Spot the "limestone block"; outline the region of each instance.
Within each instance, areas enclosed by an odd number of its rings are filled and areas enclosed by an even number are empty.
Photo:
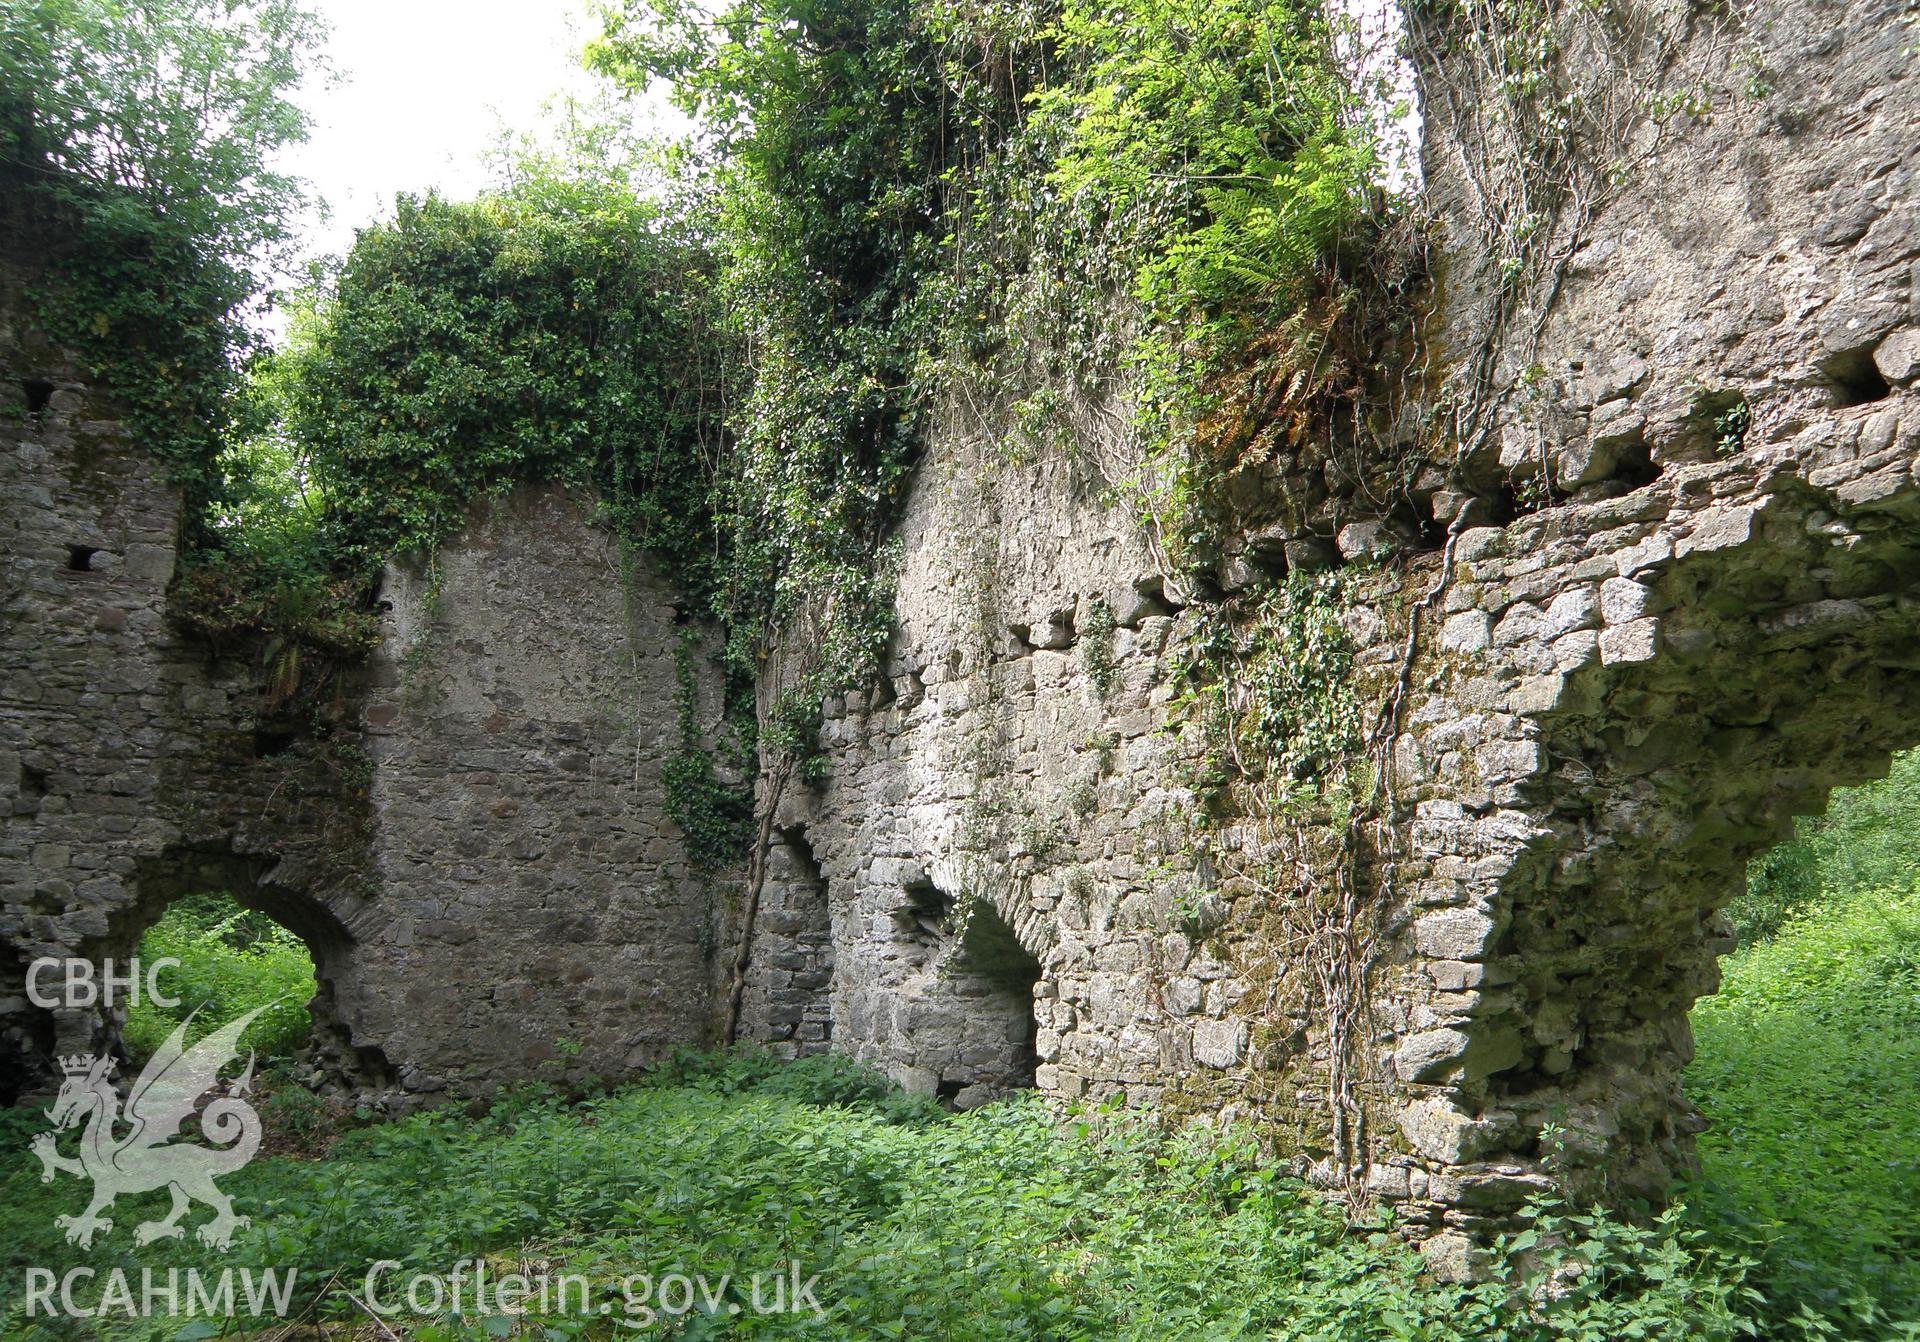
[[[1600,602],[1593,588],[1583,586],[1560,594],[1549,603],[1545,613],[1545,628],[1547,637],[1552,638],[1574,631],[1596,627],[1600,621]]]
[[[1495,919],[1474,908],[1448,908],[1423,915],[1414,925],[1414,945],[1421,954],[1445,960],[1476,961],[1486,957],[1502,929]]]
[[[1658,619],[1644,618],[1626,624],[1607,628],[1601,633],[1599,643],[1600,658],[1603,665],[1627,664],[1650,661],[1657,655],[1660,643]]]
[[[1222,591],[1231,594],[1241,592],[1255,585],[1265,572],[1248,561],[1244,555],[1229,557],[1221,567],[1219,582]]]
[[[1439,646],[1445,651],[1459,653],[1479,652],[1491,646],[1491,624],[1485,611],[1467,610],[1449,617],[1442,626]]]
[[[1373,519],[1346,524],[1336,535],[1336,544],[1341,555],[1350,560],[1377,558],[1392,554],[1405,543],[1405,535],[1387,519]]]
[[[1457,1163],[1476,1154],[1473,1147],[1474,1123],[1470,1116],[1461,1112],[1445,1099],[1432,1098],[1415,1100],[1406,1106],[1399,1115],[1399,1126],[1415,1153],[1429,1160],[1449,1164]]]
[[[1896,331],[1886,337],[1876,348],[1873,355],[1875,364],[1881,374],[1889,383],[1904,387],[1920,380],[1920,327],[1910,326]]]
[[[1627,578],[1614,577],[1602,583],[1600,589],[1600,602],[1603,619],[1607,625],[1623,625],[1639,619],[1652,611],[1655,599],[1652,589],[1643,584]]]
[[[1752,507],[1716,508],[1707,513],[1675,547],[1676,556],[1684,556],[1690,553],[1723,549],[1746,543],[1752,536],[1755,511]]]
[[[1149,617],[1169,614],[1169,608],[1165,600],[1164,581],[1158,574],[1148,574],[1111,590],[1107,599],[1117,626],[1124,628],[1134,627]],[[1083,616],[1081,624],[1084,628],[1086,622]]]
[[[1554,641],[1550,649],[1556,674],[1553,678],[1564,682],[1565,674],[1591,662],[1599,655],[1600,635],[1592,630],[1577,630]]]
[[[1494,645],[1504,647],[1537,641],[1545,634],[1547,622],[1541,610],[1530,602],[1517,602],[1505,613],[1494,628],[1492,636]]]
[[[1240,1062],[1245,1053],[1248,1040],[1248,1030],[1245,1022],[1228,1020],[1204,1020],[1195,1024],[1193,1039],[1193,1053],[1196,1061],[1205,1066],[1217,1069],[1229,1068]]]
[[[1453,1027],[1430,1029],[1406,1036],[1394,1052],[1394,1069],[1404,1081],[1429,1083],[1451,1078],[1474,1080],[1511,1068],[1526,1056],[1520,1033],[1511,1027],[1476,1024],[1471,1032]]]
[[[1339,562],[1338,552],[1332,543],[1320,537],[1304,536],[1287,540],[1284,547],[1284,553],[1287,566],[1290,571],[1318,571],[1334,568]]]

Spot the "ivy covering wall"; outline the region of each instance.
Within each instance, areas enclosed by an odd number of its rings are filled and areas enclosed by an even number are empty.
[[[500,187],[471,202],[407,198],[295,298],[285,346],[267,355],[246,332],[257,260],[280,239],[298,189],[263,166],[305,127],[287,95],[312,64],[313,22],[284,0],[236,6],[169,0],[142,60],[213,69],[219,110],[149,104],[110,60],[66,69],[55,54],[75,42],[109,52],[114,0],[44,0],[8,13],[9,86],[42,90],[10,113],[8,162],[66,203],[80,202],[98,249],[136,258],[125,271],[75,263],[50,327],[87,345],[187,486],[194,512],[177,610],[213,637],[267,637],[280,682],[292,647],[350,656],[372,639],[372,586],[388,557],[430,550],[459,526],[472,499],[528,478],[591,485],[621,541],[652,556],[723,630],[734,686],[750,687],[783,636],[798,668],[759,723],[736,698],[744,736],[789,759],[807,754],[820,698],[871,676],[891,634],[892,527],[937,411],[960,390],[987,403],[1008,452],[1072,451],[1055,430],[1067,402],[1098,403],[1124,419],[1130,469],[1117,481],[1177,564],[1214,562],[1229,478],[1278,454],[1329,456],[1365,414],[1362,392],[1394,352],[1364,340],[1388,212],[1374,187],[1373,129],[1339,62],[1323,11],[1291,0],[1016,0],[924,6],[893,0],[744,0],[716,13],[672,0],[607,4],[588,64],[627,90],[667,80],[699,131],[673,154],[640,153],[604,127],[551,154],[512,157]],[[128,166],[125,143],[174,145],[153,164]]]

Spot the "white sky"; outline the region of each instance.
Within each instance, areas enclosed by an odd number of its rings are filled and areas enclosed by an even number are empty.
[[[596,29],[584,0],[308,0],[330,28],[327,50],[339,82],[306,88],[299,97],[315,121],[309,141],[290,150],[283,166],[310,183],[311,191],[331,212],[323,221],[317,209],[300,222],[302,258],[343,254],[357,228],[391,215],[394,194],[435,189],[452,198],[469,198],[490,182],[485,158],[504,128],[517,133],[537,130],[544,104],[564,93],[586,101],[605,85],[580,66],[579,50]],[[1390,85],[1385,101],[1412,94],[1405,63],[1382,54],[1398,33],[1398,8],[1385,0],[1335,0],[1358,24],[1363,65]],[[688,122],[656,92],[627,104],[637,130],[684,134]],[[1402,145],[1387,173],[1392,184],[1404,187],[1417,172],[1410,145]],[[1395,128],[1417,136],[1417,114]],[[277,332],[281,314],[270,314],[264,325]]]
[[[470,197],[489,182],[484,158],[504,126],[516,132],[536,129],[543,103],[563,92],[586,98],[603,82],[580,68],[578,50],[595,30],[579,0],[309,0],[330,27],[328,53],[341,82],[304,89],[299,99],[315,120],[311,138],[288,153],[284,167],[305,179],[332,212],[324,224],[316,215],[302,222],[302,252],[309,257],[345,252],[357,227],[391,215],[394,194],[436,189],[453,198]],[[637,118],[659,113],[657,99],[634,107]]]

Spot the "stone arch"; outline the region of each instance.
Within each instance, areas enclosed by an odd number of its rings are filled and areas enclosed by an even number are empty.
[[[1013,910],[1000,882],[976,880],[966,865],[948,859],[902,881],[888,911],[893,952],[903,970],[893,998],[882,1045],[887,1063],[908,1090],[930,1093],[961,1108],[973,1108],[1015,1090],[1033,1087],[1038,1066],[1035,997],[1043,978],[1040,923]]]
[[[1678,1074],[1693,1052],[1685,1016],[1695,998],[1718,987],[1717,958],[1728,946],[1717,914],[1739,892],[1748,861],[1788,835],[1794,817],[1823,810],[1830,790],[1884,775],[1894,752],[1920,741],[1920,603],[1920,544],[1909,528],[1825,534],[1828,498],[1796,489],[1756,517],[1751,543],[1673,565],[1646,586],[1655,609],[1669,612],[1654,659],[1584,672],[1573,693],[1589,709],[1544,723],[1559,843],[1549,898],[1515,902],[1514,952],[1555,985],[1539,1002],[1549,1029],[1596,1036],[1567,1057],[1586,1106],[1602,1105],[1592,1143],[1617,1147],[1603,1166],[1615,1194],[1657,1197],[1691,1162],[1691,1138],[1701,1121],[1681,1092]],[[1530,1079],[1520,1071],[1503,1080],[1517,1094]]]
[[[394,1071],[377,1042],[357,1038],[342,1012],[343,1004],[358,1000],[364,968],[358,940],[337,912],[290,880],[282,859],[242,853],[223,841],[173,844],[156,855],[137,859],[132,877],[124,883],[128,899],[105,915],[105,931],[80,941],[74,952],[98,965],[109,958],[122,965],[134,955],[142,937],[177,899],[192,893],[225,893],[243,908],[260,912],[300,939],[313,959],[317,990],[306,1006],[313,1021],[309,1057],[324,1078],[360,1093],[390,1089],[395,1083]],[[73,1041],[86,1034],[89,1051],[120,1050],[120,1014],[93,1010],[58,1009],[50,1013],[56,1038]]]
[[[1682,466],[1640,494],[1473,538],[1457,619],[1480,618],[1498,671],[1465,698],[1504,701],[1516,715],[1487,714],[1482,774],[1461,795],[1480,806],[1454,821],[1429,808],[1426,840],[1461,877],[1427,885],[1429,910],[1415,910],[1412,939],[1434,991],[1416,1022],[1446,1021],[1413,1039],[1453,1042],[1444,1048],[1403,1042],[1394,1062],[1411,1096],[1400,1126],[1417,1153],[1448,1168],[1434,1178],[1435,1215],[1470,1231],[1553,1179],[1580,1197],[1659,1200],[1693,1164],[1693,1137],[1705,1124],[1680,1087],[1692,1051],[1689,1008],[1718,985],[1718,957],[1732,946],[1719,911],[1741,890],[1747,861],[1789,834],[1793,817],[1823,810],[1829,791],[1883,775],[1894,752],[1920,742],[1920,494],[1911,471],[1920,422],[1896,412],[1848,411],[1744,462]],[[1549,1122],[1566,1133],[1551,1164],[1538,1138]]]

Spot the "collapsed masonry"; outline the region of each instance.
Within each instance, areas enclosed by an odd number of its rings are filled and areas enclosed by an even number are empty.
[[[44,1086],[55,1055],[110,1048],[117,1028],[96,1010],[39,1010],[26,1000],[25,967],[37,957],[125,961],[171,900],[186,892],[227,891],[303,938],[316,961],[315,1062],[368,1103],[399,1107],[531,1075],[559,1082],[632,1071],[706,1031],[715,912],[666,813],[660,762],[680,742],[674,657],[683,632],[670,590],[645,572],[620,580],[615,546],[578,499],[531,487],[477,509],[474,524],[438,556],[439,578],[397,565],[385,580],[380,648],[365,665],[301,670],[322,691],[311,712],[276,712],[257,645],[217,646],[168,619],[182,500],[152,456],[132,443],[115,407],[24,320],[33,224],[16,218],[0,267],[0,367],[11,389],[33,382],[46,393],[0,425],[0,524],[6,560],[0,668],[0,1103]],[[718,682],[706,677],[702,712],[718,719]]]
[[[1715,985],[1719,909],[1739,890],[1745,863],[1836,787],[1873,777],[1920,735],[1920,81],[1896,4],[1858,0],[1840,11],[1793,3],[1744,16],[1736,42],[1692,13],[1653,14],[1634,41],[1735,88],[1757,62],[1768,82],[1633,142],[1633,172],[1547,229],[1549,291],[1509,305],[1488,221],[1498,177],[1466,44],[1418,13],[1430,191],[1444,240],[1443,358],[1498,394],[1466,458],[1416,491],[1446,546],[1332,500],[1295,526],[1231,543],[1210,586],[1167,579],[1130,512],[1110,505],[1098,429],[1079,425],[1077,449],[1021,464],[959,416],[936,438],[903,520],[897,635],[883,679],[826,706],[824,783],[784,794],[750,950],[743,1034],[795,1052],[836,1048],[965,1107],[1016,1086],[1256,1123],[1308,1173],[1391,1203],[1439,1249],[1457,1248],[1552,1176],[1604,1195],[1660,1194],[1689,1158],[1697,1118],[1680,1091],[1692,1001]],[[52,1054],[102,1042],[101,1019],[37,1012],[17,990],[27,957],[124,954],[174,893],[215,883],[276,915],[315,949],[322,1063],[361,1093],[409,1104],[528,1075],[621,1075],[710,1033],[736,892],[696,876],[665,810],[660,766],[676,739],[673,594],[651,576],[623,586],[577,501],[523,489],[445,549],[438,583],[396,569],[381,653],[347,685],[332,738],[282,740],[261,728],[255,667],[210,656],[164,616],[179,503],[71,363],[27,330],[12,292],[0,352],[8,383],[48,392],[5,428],[7,548],[0,935],[13,962],[0,992],[0,1092],[31,1090]],[[1205,748],[1185,727],[1177,674],[1210,624],[1301,569],[1364,570],[1342,618],[1358,701],[1381,735],[1382,825],[1350,879],[1366,929],[1325,925],[1330,875],[1271,829],[1229,817],[1196,846],[1190,825]],[[1314,990],[1332,932],[1357,1001]],[[1549,1121],[1567,1133],[1550,1177],[1540,1133]],[[1223,870],[1295,872],[1248,889]]]

